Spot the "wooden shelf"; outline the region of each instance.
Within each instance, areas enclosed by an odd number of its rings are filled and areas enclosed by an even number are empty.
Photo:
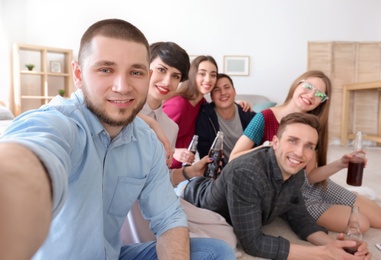
[[[71,77],[71,74],[67,73],[58,73],[50,72],[46,74],[48,75],[46,76],[51,76],[66,77]]]
[[[35,71],[20,71],[20,74],[31,75],[43,75],[44,73],[43,72]]]
[[[14,44],[13,49],[13,74],[14,106],[14,113],[16,116],[30,109],[35,109],[42,105],[47,103],[58,94],[58,89],[65,89],[65,97],[71,96],[73,81],[71,71],[71,62],[73,57],[72,50],[66,49],[25,44]],[[33,71],[29,71],[24,67],[28,63],[36,65]]]
[[[55,97],[56,96],[21,96],[21,99],[51,99]]]

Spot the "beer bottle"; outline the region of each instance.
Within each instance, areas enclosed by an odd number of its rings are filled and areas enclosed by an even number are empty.
[[[207,169],[203,176],[207,177],[216,179],[218,174],[218,170],[220,166],[220,162],[222,158],[223,154],[223,132],[219,131],[218,131],[216,136],[210,149],[208,156],[214,160],[209,164]]]
[[[194,135],[189,145],[188,150],[189,151],[190,151],[194,154],[196,154],[198,142],[198,135]],[[182,165],[182,167],[190,166],[187,163],[183,162]]]
[[[362,134],[361,132],[357,132],[356,137],[354,144],[353,155],[349,162],[348,166],[347,179],[346,181],[348,185],[357,186],[361,186],[362,184],[363,172],[365,164],[365,155],[363,151],[362,142]]]
[[[345,231],[344,232],[344,239],[347,240],[352,240],[356,242],[356,245],[353,247],[345,247],[344,250],[350,254],[354,254],[357,250],[363,238],[363,236],[360,230],[359,222],[359,218],[358,213],[359,215],[359,208],[353,204],[350,217]]]

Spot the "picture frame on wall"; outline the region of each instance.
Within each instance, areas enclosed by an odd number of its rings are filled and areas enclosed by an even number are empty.
[[[61,65],[60,61],[50,61],[50,72],[57,73],[61,73]]]
[[[223,57],[223,69],[224,73],[233,76],[248,76],[249,74],[250,57],[248,56],[239,56],[227,55]]]

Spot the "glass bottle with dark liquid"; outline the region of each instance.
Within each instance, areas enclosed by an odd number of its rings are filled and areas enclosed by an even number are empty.
[[[207,177],[216,179],[218,175],[218,170],[220,166],[220,162],[222,158],[223,154],[223,132],[219,131],[218,131],[213,143],[210,149],[208,156],[214,160],[209,164],[207,169],[203,176]]]
[[[356,242],[356,245],[352,247],[345,247],[344,250],[349,253],[352,254],[356,253],[362,241],[363,237],[363,236],[360,230],[358,216],[359,212],[359,208],[353,204],[351,214],[349,219],[347,227],[344,233],[344,239],[347,240],[352,240]]]
[[[194,154],[196,154],[197,150],[198,140],[198,135],[194,135],[192,139],[190,145],[189,143],[188,151],[190,151]],[[184,162],[182,163],[182,167],[184,167],[188,166],[190,165]]]
[[[348,165],[347,182],[348,185],[357,186],[361,186],[362,184],[363,172],[365,164],[365,155],[362,148],[362,134],[361,132],[357,132],[356,137],[354,144],[353,156],[350,161]]]

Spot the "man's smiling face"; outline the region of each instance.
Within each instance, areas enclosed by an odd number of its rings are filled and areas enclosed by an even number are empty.
[[[285,180],[298,172],[303,169],[312,158],[315,154],[315,150],[318,139],[318,134],[316,130],[310,126],[305,124],[299,123],[294,123],[286,126],[280,138],[274,135],[273,142],[273,147],[275,151],[275,155],[279,166],[282,172],[283,179]]]

